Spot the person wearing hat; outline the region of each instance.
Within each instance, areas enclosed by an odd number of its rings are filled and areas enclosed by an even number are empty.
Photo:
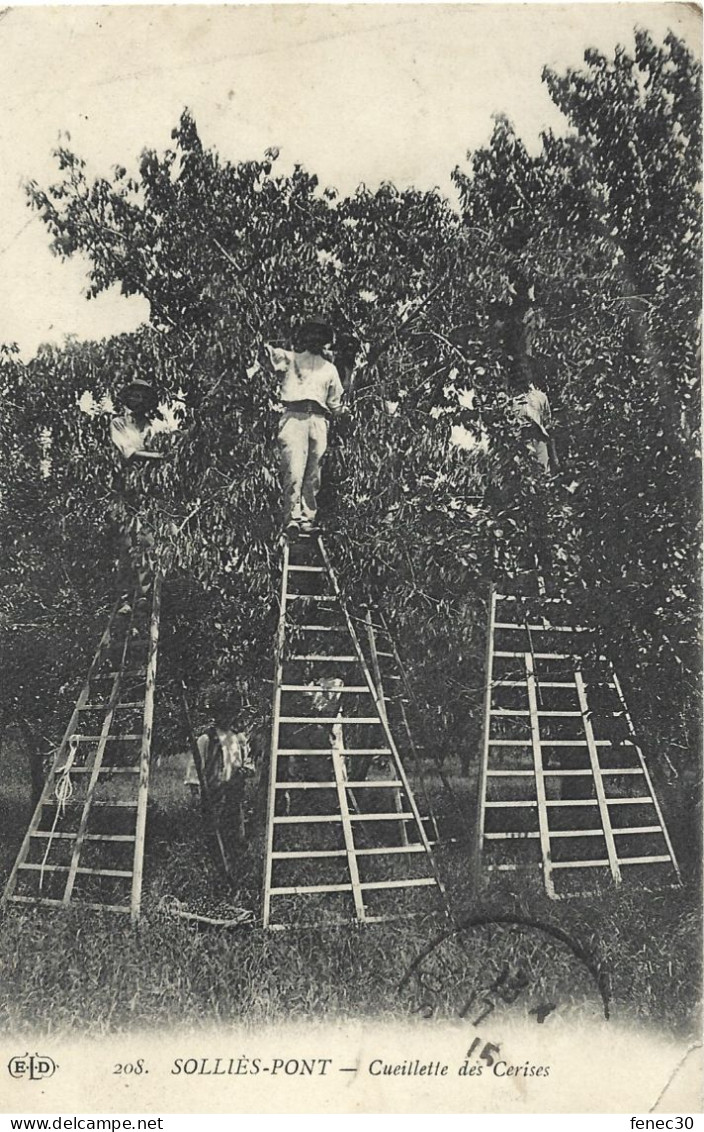
[[[267,345],[270,361],[275,371],[281,374],[280,398],[283,410],[278,436],[285,530],[289,538],[316,530],[317,500],[321,476],[321,462],[327,447],[329,418],[346,415],[350,411],[342,404],[343,388],[337,368],[328,357],[334,341],[334,330],[323,319],[315,318],[302,323],[297,333],[292,351]]]
[[[141,602],[145,602],[152,583],[152,573],[149,563],[150,552],[154,542],[153,536],[145,527],[140,514],[140,503],[143,487],[131,473],[131,468],[163,459],[163,455],[146,448],[152,431],[152,422],[158,410],[158,398],[152,384],[137,377],[123,387],[115,396],[124,411],[111,419],[110,438],[127,465],[121,477],[120,491],[123,515],[122,543],[118,565],[118,582],[122,595],[119,614],[131,613],[130,596],[136,586]]]
[[[158,399],[152,384],[138,377],[122,388],[117,395],[118,402],[124,407],[123,413],[114,417],[111,422],[111,439],[125,460],[137,459],[137,462],[163,459],[162,454],[147,450],[146,445],[152,430],[151,422],[157,411]]]

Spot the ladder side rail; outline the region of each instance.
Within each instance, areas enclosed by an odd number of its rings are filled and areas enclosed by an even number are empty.
[[[435,811],[431,801],[427,786],[426,777],[422,768],[422,762],[413,738],[405,706],[402,702],[399,704],[402,723],[407,736],[412,755],[415,768],[423,797],[434,833],[435,842],[440,840],[439,828]]]
[[[531,745],[534,764],[539,832],[545,888],[550,899],[557,899],[552,878],[552,866],[550,836],[547,809],[538,711],[536,682],[533,665],[533,656],[531,652],[526,652],[524,658],[530,711]]]
[[[423,797],[434,832],[435,841],[439,841],[439,829],[435,813],[430,798],[420,756],[414,739],[403,699],[401,697],[399,704],[401,720],[411,752],[415,771],[417,775]],[[410,688],[407,676],[393,638],[389,630],[387,622],[381,610],[377,611],[381,621],[382,628],[390,647],[396,669],[408,698],[417,704]],[[373,623],[369,614],[368,630],[378,662],[378,655]],[[437,762],[439,773],[444,785],[449,788],[440,763],[436,758],[433,747],[433,760]],[[380,673],[380,686],[383,694],[383,686]],[[450,794],[454,803],[454,796],[450,789]]]
[[[365,616],[365,623],[375,683],[377,687],[382,717],[387,727],[389,726],[388,711],[387,713],[385,693],[370,610],[367,609]],[[399,813],[404,812],[400,792],[397,788],[394,792],[394,806]],[[408,844],[408,835],[405,822],[401,824],[401,835],[404,846]]]
[[[380,610],[382,624],[393,654],[395,664],[401,677],[404,689],[409,699],[413,704],[419,717],[423,714],[410,682],[407,672],[397,648],[394,640],[389,631],[386,619]],[[445,772],[443,764],[437,753],[433,744],[428,744],[428,749],[443,785],[448,793],[460,816],[464,816],[459,802]]]
[[[318,544],[334,590],[339,601],[356,654],[371,694],[378,711],[380,720],[399,778],[402,780],[411,811],[416,824],[419,836],[427,855],[436,882],[441,895],[445,900],[445,888],[437,872],[433,854],[412,792],[400,757],[391,733],[380,712],[377,692],[357,635],[329,558],[321,537],[318,537]]]
[[[630,736],[645,778],[646,783],[663,835],[669,853],[678,879],[678,884],[682,883],[680,868],[673,847],[647,766],[618,676],[613,665],[609,665],[613,684],[623,709]]]
[[[146,674],[143,721],[140,757],[140,767],[130,905],[132,923],[136,923],[140,913],[147,812],[150,763],[157,664],[161,605],[161,577],[158,573],[154,579],[150,627],[149,650]]]
[[[14,892],[20,867],[25,862],[31,844],[32,834],[36,832],[42,815],[43,808],[49,801],[54,790],[57,768],[60,766],[70,740],[78,726],[81,711],[87,702],[90,694],[90,686],[95,670],[99,665],[110,642],[112,627],[120,602],[119,597],[114,603],[106,626],[91,662],[86,678],[82,687],[36,806],[4,890],[0,906],[4,905]]]
[[[274,695],[272,720],[267,819],[262,923],[264,928],[269,927],[271,904],[271,896],[273,865],[273,849],[275,829],[275,814],[277,777],[281,706],[281,686],[283,682],[283,660],[286,637],[286,622],[289,566],[289,546],[287,540],[284,545],[279,621],[277,633],[274,673]]]
[[[618,857],[602,775],[593,728],[591,721],[584,680],[581,672],[577,667],[574,676],[580,710],[582,714],[582,721],[587,743],[587,747],[606,846],[610,871],[615,884],[621,884],[621,875]]]
[[[366,910],[361,886],[354,839],[347,796],[347,779],[343,757],[334,738],[330,746],[340,813],[342,829],[356,915],[358,920],[362,921],[366,920]]]
[[[133,593],[132,608],[119,663],[114,677],[98,742],[75,841],[63,896],[61,903],[66,905],[70,902],[77,875],[79,863],[88,823],[94,794],[98,784],[102,762],[111,728],[115,707],[119,700],[122,676],[125,666],[131,639],[131,631],[134,620],[134,613],[140,594],[139,588]]]
[[[488,777],[489,745],[491,721],[491,709],[493,686],[494,623],[496,618],[496,590],[491,582],[489,598],[489,619],[487,633],[485,672],[484,718],[482,742],[482,752],[477,784],[477,800],[478,818],[476,828],[474,863],[474,880],[476,884],[481,866],[485,836],[486,810],[485,806]]]

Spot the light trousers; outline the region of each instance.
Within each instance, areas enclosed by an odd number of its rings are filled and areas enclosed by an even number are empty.
[[[280,472],[283,494],[284,525],[293,520],[314,520],[317,512],[317,499],[321,478],[321,461],[327,447],[328,423],[324,416],[305,411],[287,410],[283,414],[279,431]]]

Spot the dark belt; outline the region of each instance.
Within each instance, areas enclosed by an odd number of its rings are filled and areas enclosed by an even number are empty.
[[[316,401],[305,399],[307,400],[287,401],[282,402],[285,411],[306,412],[325,417],[327,416],[326,410]]]

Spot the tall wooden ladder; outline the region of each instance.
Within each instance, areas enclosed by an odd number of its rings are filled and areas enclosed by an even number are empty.
[[[489,871],[511,872],[521,868],[540,868],[548,896],[554,899],[599,887],[601,882],[620,884],[625,874],[646,884],[680,884],[680,870],[618,677],[597,646],[594,633],[574,623],[570,602],[545,596],[527,603],[518,595],[491,593],[488,630],[483,748],[479,779],[478,864]]]
[[[4,892],[2,903],[57,907],[71,905],[128,914],[136,922],[140,913],[160,611],[161,580],[157,577],[136,588],[130,601],[118,600],[113,607]]]
[[[306,536],[284,548],[280,614],[276,655],[264,887],[263,926],[277,929],[301,922],[374,922],[423,912],[443,904],[444,896],[415,799],[390,729],[385,705],[371,673],[357,630],[345,604],[323,540],[318,536]]]

